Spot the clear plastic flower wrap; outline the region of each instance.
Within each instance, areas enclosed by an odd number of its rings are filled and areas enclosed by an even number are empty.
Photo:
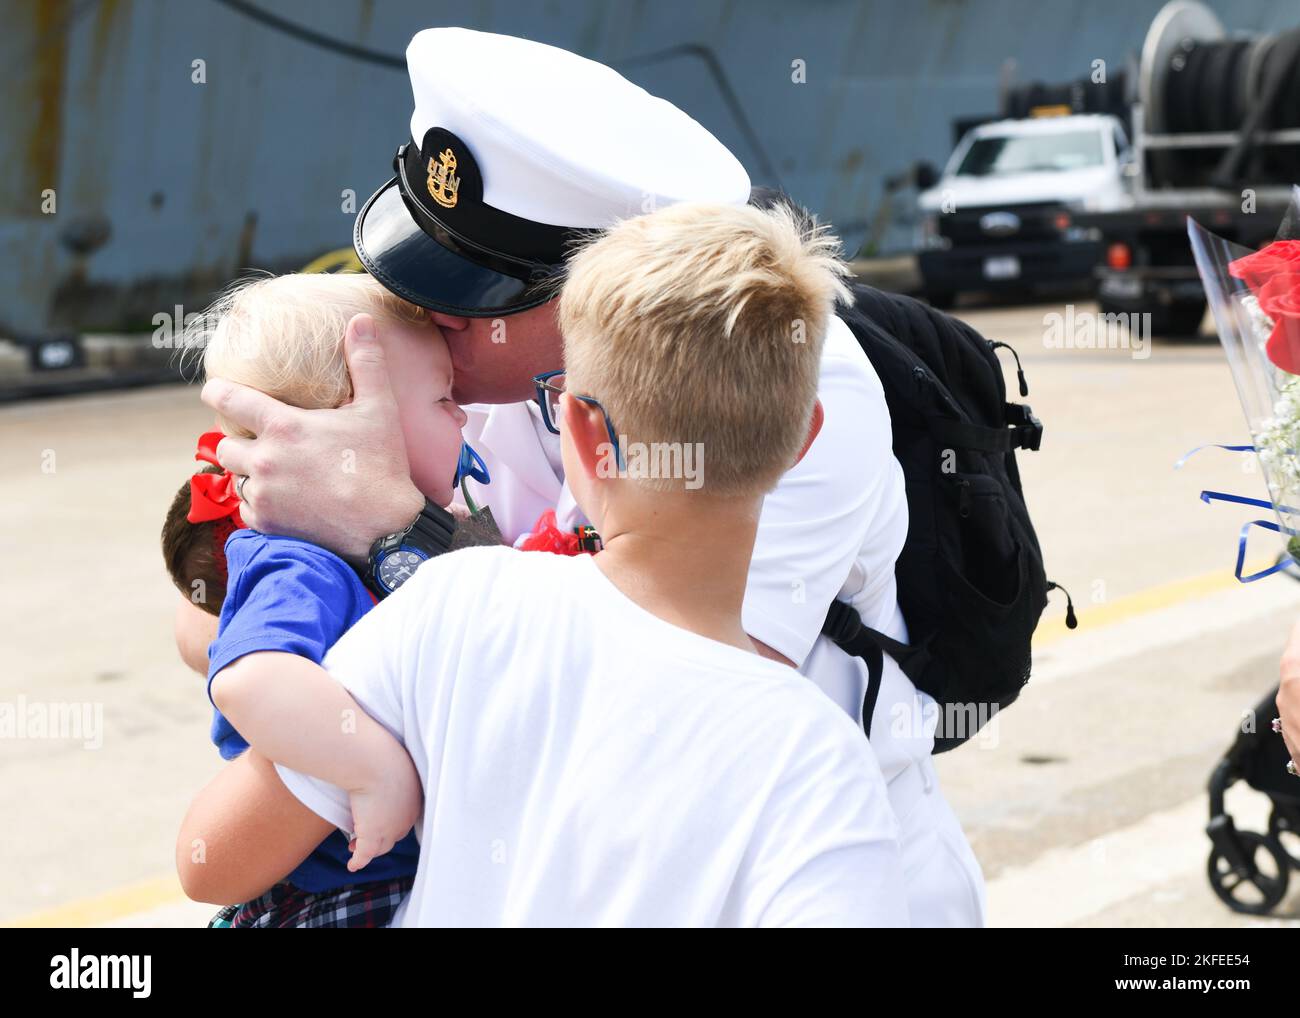
[[[1300,563],[1300,397],[1300,188],[1294,188],[1292,202],[1274,242],[1255,252],[1217,236],[1189,218],[1188,229],[1195,260],[1254,443],[1271,502],[1214,492],[1202,492],[1203,500],[1217,499],[1274,509],[1277,523],[1258,520],[1244,525],[1239,544],[1237,574],[1240,580],[1258,579],[1285,565],[1286,555],[1276,567],[1245,577],[1241,573],[1249,527],[1258,526],[1281,533],[1290,558]],[[1248,451],[1251,447],[1228,447]]]

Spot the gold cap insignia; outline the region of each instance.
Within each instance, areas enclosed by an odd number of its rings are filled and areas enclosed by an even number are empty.
[[[452,150],[449,146],[439,154],[436,160],[431,158],[428,164],[427,186],[430,196],[440,205],[447,208],[455,207],[458,199],[459,179],[455,174],[458,162]]]

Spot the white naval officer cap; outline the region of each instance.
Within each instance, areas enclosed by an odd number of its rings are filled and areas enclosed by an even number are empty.
[[[671,203],[686,201],[745,204],[750,194],[750,179],[738,160],[713,135],[681,110],[630,82],[609,67],[558,48],[518,38],[457,28],[438,28],[419,32],[406,49],[415,102],[410,142],[400,147],[394,160],[395,177],[373,194],[357,218],[353,242],[364,267],[388,289],[423,308],[484,318],[524,310],[549,300],[572,243],[592,231]]]

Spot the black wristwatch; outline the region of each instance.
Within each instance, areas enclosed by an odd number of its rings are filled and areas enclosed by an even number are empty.
[[[381,600],[406,582],[425,561],[449,550],[456,528],[456,518],[449,512],[426,499],[425,506],[410,526],[404,530],[378,539],[371,547],[363,580],[367,587]]]

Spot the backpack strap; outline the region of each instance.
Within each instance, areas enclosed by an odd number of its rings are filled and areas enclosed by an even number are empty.
[[[1005,453],[1016,449],[1036,450],[1040,448],[1043,426],[1027,405],[1006,403],[1003,408],[1009,427],[994,428],[959,420],[933,417],[929,419],[930,432],[941,447],[958,448],[988,453]]]
[[[883,654],[888,653],[898,664],[901,670],[914,682],[931,660],[926,644],[912,645],[904,644],[863,624],[859,613],[851,604],[836,600],[831,602],[821,632],[849,655],[862,659],[868,666],[868,684],[863,704],[863,723],[866,734],[870,738],[872,721],[883,677]]]

